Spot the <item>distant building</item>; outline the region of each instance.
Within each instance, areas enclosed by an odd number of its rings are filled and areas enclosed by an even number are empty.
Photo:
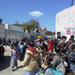
[[[44,27],[41,27],[37,30],[39,30],[40,35],[45,36],[45,34],[47,31],[48,30]]]
[[[44,27],[40,27],[39,30],[40,31],[46,31],[48,30]]]

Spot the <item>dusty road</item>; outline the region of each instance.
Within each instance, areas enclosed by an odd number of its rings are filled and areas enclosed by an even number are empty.
[[[11,69],[10,58],[11,58],[10,51],[11,50],[9,46],[6,46],[5,55],[5,61],[0,63],[0,75],[24,75],[24,69],[25,68],[21,67],[22,64],[23,63],[18,60],[18,66],[19,68],[13,72]]]

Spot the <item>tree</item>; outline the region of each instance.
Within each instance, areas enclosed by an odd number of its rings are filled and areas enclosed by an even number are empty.
[[[39,24],[40,25],[38,21],[31,19],[31,20],[27,22],[20,25],[20,26],[24,28],[24,30],[28,30],[26,31],[31,32],[32,29],[32,32],[35,28],[39,28]]]
[[[33,28],[33,29],[38,28],[39,28],[39,24],[40,25],[38,21],[31,19],[29,22],[29,24],[31,24]]]
[[[55,33],[56,32],[48,31],[44,34],[49,35],[55,35]]]

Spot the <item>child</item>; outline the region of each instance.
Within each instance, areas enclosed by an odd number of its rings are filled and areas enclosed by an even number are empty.
[[[18,57],[17,59],[18,55],[16,49],[16,47],[14,46],[12,46],[11,55],[11,59],[12,71],[14,71],[14,67],[15,65],[17,69],[18,68],[17,65],[17,61]]]

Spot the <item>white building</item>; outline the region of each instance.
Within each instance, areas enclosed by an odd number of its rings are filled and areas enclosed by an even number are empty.
[[[68,8],[60,12],[56,15],[56,28],[55,26],[56,30],[56,34],[59,30],[60,31],[62,35],[66,35],[68,39],[70,39],[68,38],[72,35],[75,35],[75,5],[73,6]]]
[[[13,25],[5,24],[5,29],[10,30],[22,32],[24,32],[24,28],[22,27]]]

